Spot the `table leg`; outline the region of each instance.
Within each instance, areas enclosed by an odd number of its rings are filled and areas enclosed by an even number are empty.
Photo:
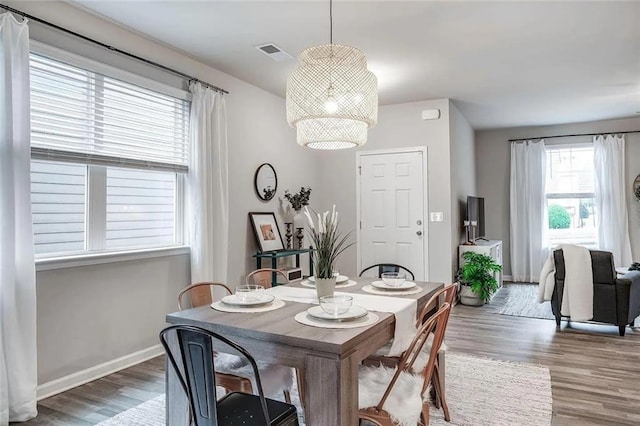
[[[305,386],[306,404],[305,419],[307,426],[341,426],[358,425],[358,364],[353,356],[340,359],[325,358],[320,356],[308,355],[305,361],[305,371],[306,375]]]
[[[277,259],[275,256],[271,258],[271,267],[273,271],[271,273],[271,282],[272,286],[276,286],[277,284],[277,274],[275,271],[277,268]]]
[[[187,426],[189,423],[189,417],[188,400],[179,382],[179,380],[167,357],[165,364],[166,394],[166,426],[179,426],[183,425]],[[169,346],[173,354],[179,354],[179,349],[176,336],[173,332],[168,335]],[[180,357],[178,355],[176,362],[181,365]]]

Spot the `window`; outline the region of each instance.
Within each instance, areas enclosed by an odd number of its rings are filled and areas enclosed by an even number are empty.
[[[597,247],[597,236],[595,203],[594,194],[594,151],[592,145],[569,146],[555,146],[547,147],[547,164],[546,193],[548,217],[548,241],[550,246],[555,246],[562,243],[582,245],[589,247]]]
[[[180,98],[104,75],[98,72],[32,52],[30,59],[31,81],[31,132],[32,154],[31,189],[36,256],[51,257],[89,252],[112,251],[144,248],[182,245],[182,198],[183,174],[187,171],[188,155],[188,129],[189,103],[186,97]]]

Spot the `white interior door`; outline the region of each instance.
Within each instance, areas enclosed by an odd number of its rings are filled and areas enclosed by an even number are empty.
[[[406,267],[414,273],[417,280],[426,280],[426,250],[425,201],[427,197],[425,190],[425,152],[419,151],[390,153],[363,153],[359,155],[359,218],[360,224],[359,241],[360,269],[379,263],[395,263]]]

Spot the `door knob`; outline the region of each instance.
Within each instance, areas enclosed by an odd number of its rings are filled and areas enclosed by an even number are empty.
[[[422,234],[422,231],[418,231],[415,233],[419,236],[423,235]]]

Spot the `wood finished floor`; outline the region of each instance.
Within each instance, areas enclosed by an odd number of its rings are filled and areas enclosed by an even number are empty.
[[[504,302],[499,293],[490,304],[479,308],[456,305],[451,317],[446,339],[451,351],[498,359],[536,363],[548,366],[551,372],[553,401],[553,425],[640,425],[640,329],[627,329],[626,337],[619,337],[617,327],[613,326],[563,322],[562,331],[557,331],[554,321],[494,314],[495,307]],[[98,423],[164,392],[164,360],[160,357],[41,401],[38,405],[39,416],[23,425],[88,425]]]

